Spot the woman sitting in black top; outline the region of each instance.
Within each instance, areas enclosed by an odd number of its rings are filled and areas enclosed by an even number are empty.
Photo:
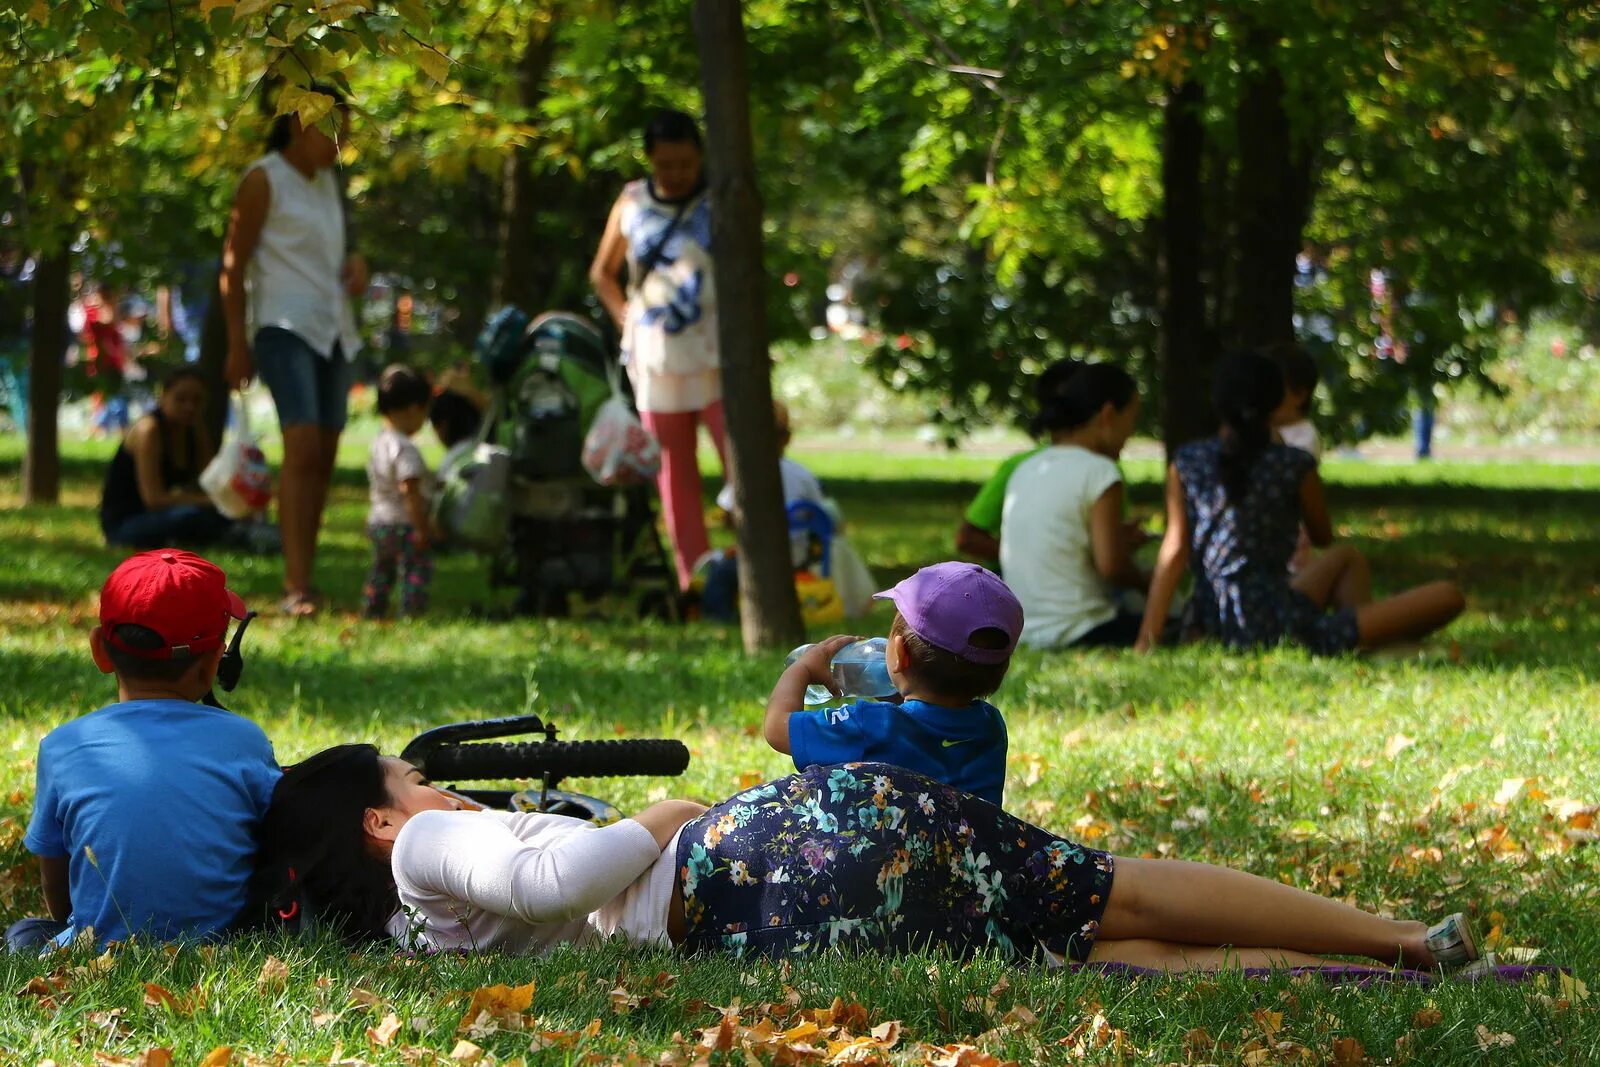
[[[219,512],[199,486],[199,476],[217,451],[200,417],[207,398],[207,383],[197,368],[185,365],[172,372],[164,381],[157,407],[130,427],[106,474],[101,507],[101,525],[108,544],[138,548],[154,548],[173,544],[202,545],[218,541],[230,532],[233,523]]]

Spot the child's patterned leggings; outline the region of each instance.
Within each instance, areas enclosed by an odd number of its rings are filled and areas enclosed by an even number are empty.
[[[899,767],[862,763],[807,768],[804,772],[745,791],[685,826],[679,839],[677,855],[687,926],[686,950],[774,956],[824,951],[835,946],[880,951],[943,949],[962,956],[989,949],[1007,958],[1051,962],[1084,961],[1094,941],[1113,884],[1113,858],[1025,823],[994,805]]]
[[[373,560],[364,589],[364,612],[369,616],[381,616],[387,613],[390,597],[397,575],[401,581],[400,614],[409,616],[423,613],[427,609],[434,564],[431,549],[418,549],[412,539],[413,527],[409,524],[386,524],[367,527],[373,547]]]

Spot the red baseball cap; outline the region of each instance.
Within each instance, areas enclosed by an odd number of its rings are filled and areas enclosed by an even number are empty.
[[[196,655],[220,647],[225,638],[229,619],[243,620],[247,613],[242,599],[226,587],[224,571],[211,562],[191,552],[173,548],[145,551],[127,559],[113,571],[103,586],[100,599],[100,622],[108,643],[120,651],[147,659],[170,659],[177,655]],[[162,647],[150,649],[132,647],[118,638],[115,628],[126,623],[141,626],[158,633],[165,643]]]

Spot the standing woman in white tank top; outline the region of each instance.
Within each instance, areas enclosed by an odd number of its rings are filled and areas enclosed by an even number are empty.
[[[652,177],[627,184],[615,204],[590,270],[591,284],[622,335],[622,358],[627,367],[641,421],[661,443],[662,461],[657,480],[665,521],[672,539],[680,585],[688,589],[693,567],[709,547],[697,454],[699,425],[706,426],[726,470],[726,458],[711,242],[711,207],[702,177],[703,154],[699,130],[691,117],[679,111],[661,111],[648,123],[643,136]],[[626,291],[618,281],[624,264],[629,275]]]
[[[345,425],[352,361],[361,344],[349,300],[367,289],[368,269],[361,255],[347,254],[343,194],[335,172],[340,144],[317,127],[305,128],[295,113],[277,117],[268,142],[269,151],[246,171],[234,203],[223,258],[221,286],[229,338],[226,378],[236,388],[259,374],[274,399],[283,438],[284,456],[278,497],[285,572],[282,611],[292,615],[310,615],[320,606],[312,582],[315,553],[341,433]],[[343,140],[349,117],[336,89],[316,85],[315,89],[340,101],[337,113],[339,140]]]

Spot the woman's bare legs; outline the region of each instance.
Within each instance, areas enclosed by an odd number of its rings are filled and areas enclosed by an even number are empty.
[[[1230,946],[1235,958],[1244,959],[1243,950],[1267,950],[1251,959],[1280,959],[1313,965],[1323,962],[1305,954],[1361,955],[1383,962],[1430,968],[1435,961],[1424,943],[1428,927],[1420,922],[1386,919],[1333,900],[1263,878],[1215,866],[1183,861],[1118,858],[1112,889],[1097,938],[1111,942],[1142,941],[1196,947],[1194,959],[1202,964],[1226,956],[1213,950]],[[1112,944],[1099,959],[1125,959]],[[1165,957],[1175,962],[1184,958],[1167,948]],[[1149,946],[1124,951],[1153,953]]]
[[[1453,582],[1437,581],[1413,588],[1399,594],[1357,608],[1357,622],[1360,648],[1371,649],[1396,642],[1419,639],[1441,628],[1461,613],[1465,607],[1465,597]]]
[[[320,514],[326,497],[325,474],[327,462],[323,452],[323,429],[312,423],[297,423],[282,427],[284,453],[279,482],[278,514],[283,546],[285,594],[298,607],[309,595]]]
[[[1210,947],[1147,939],[1108,940],[1101,937],[1094,943],[1089,956],[1090,962],[1113,962],[1157,970],[1180,971],[1211,971],[1235,968],[1341,967],[1340,962],[1309,954],[1277,949],[1236,949],[1229,947]]]
[[[1372,601],[1370,565],[1363,554],[1352,545],[1336,544],[1309,560],[1292,578],[1291,585],[1319,606],[1338,609],[1357,608]]]

